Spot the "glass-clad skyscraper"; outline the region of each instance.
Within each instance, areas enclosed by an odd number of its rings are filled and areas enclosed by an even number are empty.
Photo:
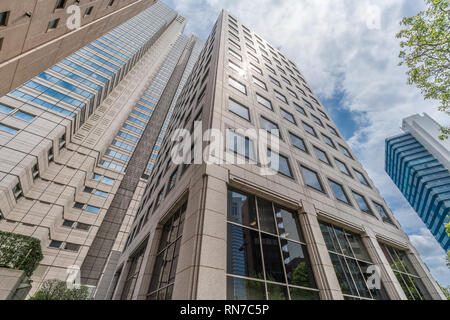
[[[440,141],[438,138],[440,125],[426,115],[414,115],[403,120],[403,128],[406,133],[386,139],[386,161],[385,165],[386,171],[439,243],[445,251],[450,249],[450,238],[446,232],[444,224],[450,221],[450,173],[449,169],[450,155],[449,141]]]

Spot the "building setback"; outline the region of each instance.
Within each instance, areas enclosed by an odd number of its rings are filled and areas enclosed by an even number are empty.
[[[117,267],[106,297],[112,299],[444,299],[442,292],[376,188],[295,64],[267,42],[227,12],[222,11],[177,101],[164,138],[144,191],[123,252],[117,262]],[[219,150],[225,154],[246,161],[253,160],[259,164],[188,163],[176,164],[171,155],[175,143],[172,139],[177,129],[184,128],[195,135],[198,130],[193,124],[198,121],[202,126],[202,133],[211,128],[219,130],[227,139]],[[261,175],[260,143],[254,137],[239,133],[238,129],[279,129],[279,166],[275,175]],[[380,267],[381,287],[367,287],[372,265]],[[188,140],[194,153],[198,155],[194,142]],[[203,148],[209,144],[203,140]]]
[[[122,249],[151,171],[151,152],[155,158],[173,110],[173,100],[180,91],[198,56],[202,43],[196,37],[183,35],[186,20],[164,4],[157,2],[137,15],[76,51],[0,98],[0,230],[27,235],[40,239],[44,258],[32,276],[33,284],[32,294],[45,279],[66,280],[70,270],[81,268],[81,282],[95,288],[96,297],[103,298],[115,269],[115,264]]]
[[[388,174],[428,228],[441,246],[446,251],[450,249],[450,238],[446,232],[444,224],[449,222],[450,208],[450,141],[439,141],[440,125],[426,114],[422,115],[417,114],[404,119],[402,128],[405,133],[386,139],[385,168]]]

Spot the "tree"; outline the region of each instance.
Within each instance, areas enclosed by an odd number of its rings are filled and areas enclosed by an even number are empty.
[[[447,235],[450,237],[450,220],[449,222],[444,224],[445,226]],[[447,251],[446,263],[449,268],[450,268],[450,250]]]
[[[450,107],[449,103],[450,89],[450,0],[425,0],[428,6],[427,11],[421,11],[415,16],[403,18],[400,24],[405,27],[396,36],[401,40],[400,45],[401,49],[399,57],[402,61],[398,65],[406,64],[408,68],[408,84],[417,86],[421,91],[425,99],[435,99],[440,101],[439,110],[443,112],[447,115],[450,115]],[[442,134],[439,139],[447,139],[450,134],[450,126],[445,127],[441,127]]]
[[[445,287],[441,286],[440,287],[441,289],[448,301],[449,299],[450,301],[450,286]]]
[[[44,281],[40,288],[29,300],[89,300],[89,291],[86,286],[74,287],[73,289],[69,289],[66,282],[59,280],[53,279]]]

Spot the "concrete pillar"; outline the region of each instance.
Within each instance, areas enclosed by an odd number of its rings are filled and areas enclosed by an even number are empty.
[[[406,296],[402,289],[400,284],[391,268],[387,259],[378,242],[374,233],[371,229],[366,226],[365,229],[365,233],[362,237],[363,242],[373,263],[379,267],[380,269],[381,280],[386,290],[387,294],[391,300],[407,300]]]
[[[321,231],[314,205],[306,201],[302,201],[302,209],[300,213],[300,221],[303,228],[305,240],[307,245],[316,282],[320,294],[320,298],[324,300],[344,300],[343,295],[332,263]]]

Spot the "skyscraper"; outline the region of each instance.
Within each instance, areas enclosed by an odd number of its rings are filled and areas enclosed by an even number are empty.
[[[442,141],[437,137],[441,134],[439,124],[426,114],[421,115],[417,114],[403,119],[402,129],[405,133],[386,139],[385,167],[386,171],[410,204],[445,251],[450,249],[450,237],[446,234],[444,223],[449,223],[450,207],[450,140]]]
[[[134,17],[103,35],[0,98],[0,230],[32,236],[41,240],[44,258],[32,276],[34,291],[46,279],[66,280],[70,270],[81,268],[81,282],[94,287],[97,298],[105,294],[115,267],[115,262],[122,248],[151,170],[153,151],[155,157],[173,111],[174,101],[192,68],[202,44],[196,37],[183,35],[186,20],[164,4],[157,2]]]
[[[110,299],[444,299],[443,294],[379,193],[296,65],[278,50],[226,11],[222,11],[178,99],[128,237],[107,295]],[[261,143],[266,130],[271,132],[268,144]],[[270,155],[271,163],[266,163],[264,154]],[[222,162],[228,156],[236,161]],[[175,161],[181,153],[184,161]]]
[[[2,79],[0,86],[0,96],[12,90],[82,47],[154,4],[156,0],[79,0],[75,1],[61,0],[29,0],[25,1],[9,0],[1,0],[0,5],[0,72]]]

